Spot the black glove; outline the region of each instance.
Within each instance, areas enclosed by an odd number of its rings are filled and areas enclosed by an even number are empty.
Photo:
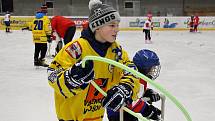
[[[64,75],[65,79],[65,83],[68,88],[71,89],[78,87],[79,87],[85,84],[89,84],[92,79],[93,81],[94,76],[93,63],[93,61],[89,60],[90,61],[86,61],[85,66],[85,68],[82,68],[81,63],[82,65],[82,61],[73,65],[69,70],[65,71]]]
[[[145,103],[144,109],[142,109],[141,113],[143,117],[147,117],[146,118],[158,121],[160,120],[161,111],[157,108],[152,105],[147,105],[149,104]]]
[[[118,111],[122,106],[125,103],[123,102],[129,101],[130,98],[132,94],[132,90],[130,86],[126,84],[119,84],[118,86],[114,86],[114,87],[107,91],[107,96],[103,99],[102,103],[103,107],[105,107],[114,111]]]
[[[51,35],[47,35],[47,40],[50,44],[52,42]]]
[[[150,100],[147,102],[151,104],[153,102],[159,101],[161,99],[159,94],[153,90],[151,89],[147,89],[143,95],[143,97],[146,97],[150,99]]]

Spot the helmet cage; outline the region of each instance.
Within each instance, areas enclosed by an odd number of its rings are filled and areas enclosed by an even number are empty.
[[[153,80],[154,80],[158,77],[160,73],[161,65],[155,65],[155,67],[154,65],[146,75],[148,77],[152,79]]]

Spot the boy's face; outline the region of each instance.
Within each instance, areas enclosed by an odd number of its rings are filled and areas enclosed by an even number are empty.
[[[117,34],[119,31],[119,21],[115,21],[113,22],[112,22],[106,25],[101,27],[96,30],[96,34],[95,35],[97,41],[98,39],[98,41],[103,43],[107,42],[112,43],[116,40]]]

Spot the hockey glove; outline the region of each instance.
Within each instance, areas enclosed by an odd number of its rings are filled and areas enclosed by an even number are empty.
[[[91,81],[91,79],[92,81],[94,77],[93,62],[94,61],[88,60],[90,61],[86,61],[85,68],[82,68],[81,63],[82,65],[82,61],[73,65],[69,70],[65,71],[64,75],[65,79],[65,83],[68,88],[71,89],[79,87],[85,84],[85,85],[90,83]]]
[[[53,42],[52,41],[51,35],[47,35],[47,42],[49,43]]]
[[[141,112],[142,116],[146,117],[146,118],[158,121],[160,120],[161,111],[157,108],[152,105],[150,105],[146,104],[146,105],[143,112]]]
[[[153,90],[151,89],[147,89],[143,95],[143,97],[145,97],[151,99],[147,102],[151,104],[152,102],[156,102],[160,100],[161,99],[159,94]]]
[[[132,111],[136,112],[137,113],[141,113],[143,117],[145,117],[149,119],[156,120],[160,121],[158,120],[160,120],[161,111],[157,108],[152,105],[150,105],[145,102],[141,99],[138,99],[134,105],[132,107]]]
[[[118,86],[114,86],[114,87],[107,91],[107,96],[103,99],[102,103],[103,107],[105,107],[114,111],[118,111],[121,108],[124,103],[125,102],[129,100],[132,94],[132,90],[130,86],[126,84],[119,84]]]

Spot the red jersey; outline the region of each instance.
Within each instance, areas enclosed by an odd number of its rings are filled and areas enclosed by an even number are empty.
[[[144,91],[146,91],[147,87],[147,82],[145,80],[141,79],[140,78],[140,82],[144,87]]]
[[[53,31],[56,31],[61,38],[64,38],[65,33],[68,28],[72,26],[75,26],[75,23],[70,19],[60,16],[54,16],[51,21],[51,26]]]
[[[137,100],[132,102],[132,103],[127,106],[127,107],[137,113],[140,113],[142,109],[143,106],[144,108],[145,102],[146,101],[144,101],[140,98],[138,99]],[[141,83],[144,87],[144,91],[146,91],[147,87],[147,82],[145,80],[141,79],[138,81],[140,81],[140,85]]]
[[[198,25],[199,23],[199,17],[197,15],[194,19],[194,25]]]

